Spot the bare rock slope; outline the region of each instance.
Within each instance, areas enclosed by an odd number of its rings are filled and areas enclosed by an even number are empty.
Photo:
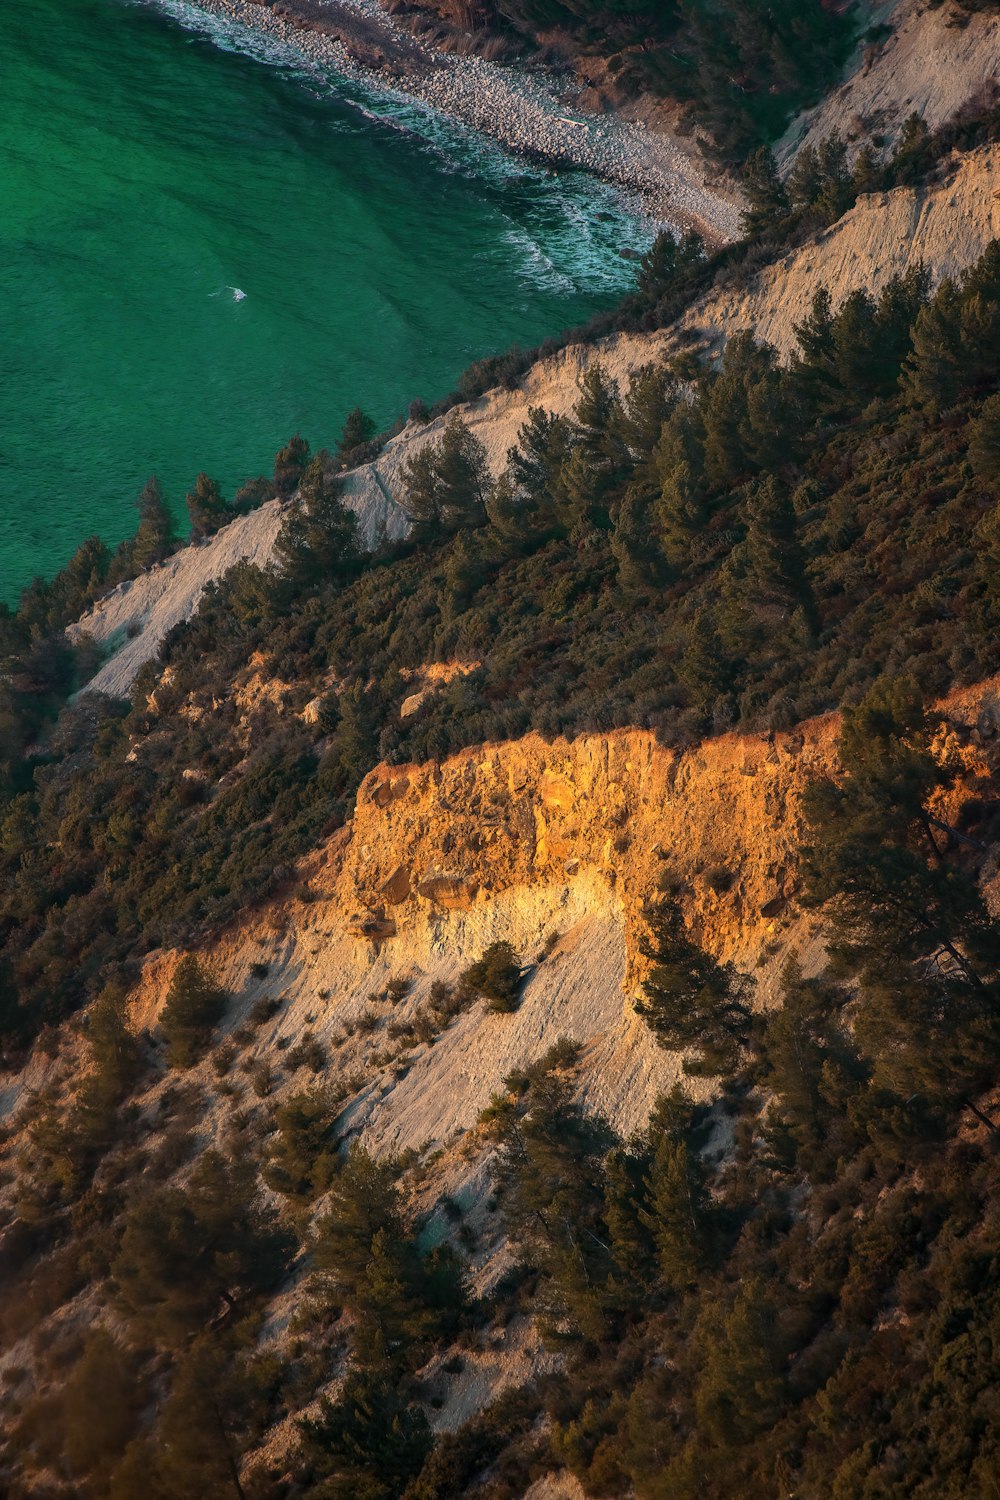
[[[665,875],[678,889],[694,935],[713,953],[755,976],[757,1005],[776,1003],[782,966],[793,949],[808,973],[825,961],[821,917],[797,904],[803,791],[811,779],[835,769],[839,716],[829,714],[781,735],[723,735],[682,753],[667,748],[645,731],[625,730],[546,742],[540,736],[469,749],[440,762],[375,768],[361,784],[352,821],[301,863],[285,894],[249,911],[205,948],[205,957],[235,997],[227,1027],[238,1037],[261,998],[280,995],[280,1008],[253,1034],[252,1057],[276,1067],[275,1096],[302,1084],[281,1060],[309,1031],[327,1051],[326,1079],[348,1097],[341,1125],[377,1149],[454,1147],[466,1137],[471,1154],[452,1164],[459,1184],[480,1170],[474,1132],[478,1115],[509,1071],[537,1058],[563,1036],[581,1044],[580,1097],[626,1135],[642,1125],[655,1098],[677,1078],[681,1058],[660,1048],[633,1009],[645,973],[643,907]],[[434,981],[449,984],[495,940],[511,941],[527,968],[519,1009],[497,1015],[478,1003],[435,1034],[422,1030]],[[946,699],[940,753],[965,764],[967,777],[941,815],[950,820],[1000,760],[1000,678]],[[179,955],[150,954],[131,1002],[136,1027],[155,1027]],[[994,910],[1000,902],[1000,875],[992,873],[985,891]],[[390,984],[408,981],[390,1000]]]
[[[255,1034],[258,1055],[274,1062],[309,1029],[331,1054],[333,1074],[365,1079],[344,1121],[378,1148],[446,1145],[468,1132],[506,1074],[568,1035],[583,1046],[581,1097],[627,1134],[643,1122],[656,1096],[677,1077],[679,1058],[659,1048],[631,1005],[642,977],[642,910],[664,871],[682,883],[690,919],[708,947],[758,974],[758,1003],[771,1003],[781,963],[793,944],[808,967],[818,963],[821,951],[815,919],[794,906],[801,792],[809,779],[833,761],[837,723],[831,717],[775,737],[726,735],[684,754],[661,747],[646,731],[625,731],[546,743],[539,736],[470,750],[440,762],[374,770],[361,785],[354,819],[299,868],[295,892],[247,915],[208,948],[205,955],[238,999],[230,1024],[235,1030],[264,994],[283,996],[278,1016]],[[384,1050],[389,1036],[415,1023],[435,980],[451,983],[496,940],[510,940],[529,967],[519,1010],[496,1016],[479,1003],[439,1034],[406,1051],[404,1064]],[[154,1026],[178,956],[151,955],[132,1006],[136,1026]],[[395,1006],[380,1000],[391,980],[410,979],[411,992]]]
[[[841,87],[828,95],[819,106],[799,117],[789,129],[778,153],[787,160],[802,144],[815,144],[835,130],[847,139],[879,133],[892,140],[907,117],[916,111],[933,130],[992,87],[1000,70],[1000,17],[987,11],[965,14],[949,2],[932,4],[925,0],[899,0],[898,4],[873,7],[872,22],[889,24],[894,30],[882,44],[865,49],[854,72]]]

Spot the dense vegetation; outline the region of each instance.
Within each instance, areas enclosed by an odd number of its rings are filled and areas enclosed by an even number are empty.
[[[492,1215],[519,1253],[517,1267],[477,1299],[464,1272],[477,1238],[449,1197],[415,1220],[404,1199],[435,1165],[338,1148],[337,1097],[317,1086],[287,1096],[273,1111],[236,1110],[217,1146],[195,1152],[205,1084],[159,1089],[115,1120],[114,1108],[160,1071],[154,1054],[124,1026],[121,991],[107,989],[89,1013],[87,1079],[71,1117],[36,1108],[18,1162],[16,1228],[4,1241],[10,1291],[0,1305],[6,1343],[81,1294],[108,1317],[59,1322],[35,1348],[33,1375],[12,1364],[0,1466],[11,1496],[173,1500],[180,1493],[243,1500],[514,1500],[552,1466],[570,1468],[589,1496],[726,1500],[796,1494],[823,1500],[990,1497],[1000,1456],[994,1354],[998,1312],[997,1137],[989,1096],[1000,1060],[1000,932],[983,904],[977,876],[996,823],[996,800],[966,800],[958,828],[939,815],[961,785],[962,763],[933,749],[938,726],[908,679],[879,683],[844,717],[838,778],[812,784],[803,900],[826,909],[834,962],[819,978],[786,964],[782,1008],[754,1014],[751,979],[703,953],[680,921],[669,860],[648,909],[650,969],[640,1013],[691,1074],[727,1070],[718,1104],[694,1106],[680,1086],[659,1100],[643,1133],[624,1141],[576,1102],[577,1045],[566,1042],[508,1077],[479,1120],[479,1142],[494,1149]],[[561,1358],[555,1371],[509,1392],[455,1431],[436,1438],[429,1419],[471,1353],[529,1315]],[[520,970],[499,944],[465,975],[458,1007],[440,984],[431,992],[438,1026]],[[288,1337],[277,1343],[262,1321],[268,1296],[284,1284],[297,1306]],[[172,1003],[210,990],[208,974],[189,958],[175,980]],[[300,1413],[274,1455],[242,1460],[287,1413]],[[214,1058],[218,1096],[232,1091],[224,1048]],[[334,1391],[301,1413],[333,1375]],[[261,1199],[258,1171],[276,1197]]]
[[[941,759],[929,701],[1000,668],[1000,243],[965,276],[932,292],[921,269],[834,309],[820,288],[788,365],[746,334],[713,366],[686,354],[618,389],[594,366],[570,419],[532,412],[498,482],[457,415],[407,471],[410,539],[365,556],[341,495],[340,468],[371,449],[371,423],[352,412],[335,457],[294,439],[234,508],[282,495],[289,503],[273,567],[236,566],[140,675],[129,703],[65,698],[98,659],[58,631],[93,594],[176,544],[157,487],[144,491],[138,537],[114,555],[89,542],[59,580],[33,588],[5,628],[0,829],[0,1037],[8,1061],[58,1054],[61,1066],[4,1144],[0,1340],[7,1351],[0,1482],[15,1500],[293,1500],[514,1500],[552,1466],[570,1468],[590,1496],[722,1500],[952,1500],[994,1497],[1000,1450],[995,1382],[999,1306],[995,1090],[1000,1051],[1000,935],[979,891],[998,838],[994,756],[986,724],[972,789],[957,757]],[[845,709],[838,776],[810,788],[801,901],[822,909],[834,942],[823,975],[787,964],[781,1009],[756,1012],[752,979],[703,952],[684,922],[684,892],[668,862],[647,906],[647,977],[638,1015],[691,1076],[725,1079],[711,1108],[672,1092],[635,1139],[622,1140],[576,1103],[577,1050],[568,1042],[510,1075],[480,1120],[478,1140],[496,1153],[488,1221],[519,1248],[516,1266],[480,1297],[466,1271],[477,1233],[450,1197],[427,1205],[435,1158],[376,1160],[353,1144],[345,1109],[370,1077],[345,1071],[310,1032],[272,1060],[250,1051],[281,999],[262,999],[221,1046],[215,1031],[233,1003],[202,958],[186,952],[152,1036],[125,1025],[125,990],[143,953],[161,944],[192,950],[222,922],[284,885],[308,900],[295,861],[348,817],[359,780],[379,760],[425,759],[492,738],[644,725],[678,746],[732,726],[767,732],[836,706]],[[837,215],[878,169],[831,140],[779,184],[766,152],[753,159],[752,229],[773,245]],[[454,985],[435,984],[404,1023],[379,1020],[411,987],[397,980],[354,1025],[397,1043],[429,1042],[475,1004],[505,1026],[529,975],[511,945],[495,941]],[[443,1437],[431,1425],[466,1358],[530,1315],[561,1362]],[[661,322],[720,266],[693,238],[652,247],[629,317]],[[416,668],[454,658],[471,667],[401,719]],[[188,497],[192,530],[204,535],[233,514],[206,475]],[[886,171],[920,174],[938,148],[913,125]],[[363,1057],[372,1072],[402,1058],[374,1043]],[[243,1460],[281,1422],[283,1439],[249,1467]]]

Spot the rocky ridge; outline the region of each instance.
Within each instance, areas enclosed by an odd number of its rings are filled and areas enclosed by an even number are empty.
[[[242,919],[205,949],[205,956],[237,999],[228,1028],[235,1030],[264,994],[283,996],[278,1018],[258,1033],[254,1054],[274,1060],[309,1028],[326,1046],[364,1016],[392,980],[410,979],[413,989],[391,1014],[396,1023],[414,1015],[436,979],[449,983],[493,941],[510,940],[528,966],[520,1007],[513,1016],[496,1016],[479,1006],[461,1015],[442,1035],[408,1053],[405,1075],[372,1072],[363,1033],[337,1048],[337,1073],[361,1068],[367,1081],[347,1114],[350,1127],[378,1147],[441,1146],[467,1133],[507,1071],[540,1055],[564,1034],[584,1046],[582,1096],[626,1134],[640,1124],[657,1094],[677,1076],[678,1057],[661,1051],[632,1009],[642,975],[643,906],[664,878],[677,884],[694,929],[708,948],[758,975],[758,1004],[771,1003],[783,959],[794,945],[807,968],[821,960],[818,922],[795,906],[801,792],[809,779],[833,764],[838,720],[833,716],[769,738],[726,734],[684,754],[662,747],[645,731],[624,731],[547,743],[538,736],[463,752],[438,763],[376,768],[360,786],[354,818],[298,867],[286,894]],[[178,955],[151,954],[132,1003],[135,1026],[154,1027]]]
[[[754,976],[757,1006],[776,1003],[782,966],[793,950],[807,973],[821,969],[825,952],[821,917],[797,903],[802,793],[810,780],[835,770],[839,715],[831,714],[776,735],[723,734],[682,753],[658,744],[647,731],[624,730],[547,742],[537,735],[463,751],[440,762],[375,768],[360,785],[354,817],[289,874],[284,891],[206,943],[202,954],[234,997],[223,1035],[238,1037],[261,999],[279,996],[277,1015],[254,1032],[245,1060],[276,1067],[275,1099],[297,1083],[280,1075],[284,1051],[311,1034],[328,1050],[327,1083],[349,1082],[342,1127],[378,1150],[455,1148],[469,1137],[450,1169],[458,1186],[481,1170],[473,1127],[506,1073],[535,1059],[565,1035],[581,1044],[580,1097],[626,1135],[641,1125],[656,1097],[678,1077],[680,1057],[662,1050],[633,1010],[643,977],[644,904],[664,883],[677,892],[694,935],[708,950]],[[440,1034],[386,1048],[390,1035],[416,1025],[435,980],[449,984],[498,939],[512,942],[526,969],[518,1011],[495,1015],[480,1004],[462,1013]],[[946,698],[939,752],[965,765],[954,804],[939,808],[947,821],[995,775],[1000,761],[1000,677]],[[149,955],[129,1004],[136,1029],[154,1029],[180,954],[163,950]],[[985,870],[987,898],[1000,911],[1000,858],[992,857]],[[23,1084],[9,1078],[3,1100],[13,1109]],[[390,1007],[384,997],[393,980],[410,986]],[[712,1092],[707,1081],[691,1080],[695,1092]]]

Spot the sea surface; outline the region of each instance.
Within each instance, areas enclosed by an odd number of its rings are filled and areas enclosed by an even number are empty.
[[[618,249],[645,245],[646,231],[603,186],[578,173],[556,174],[515,161],[489,142],[410,105],[306,68],[298,58],[232,25],[210,21],[182,0],[35,0],[4,6],[0,85],[0,598],[11,601],[32,576],[53,574],[88,534],[116,543],[135,528],[134,498],[154,472],[180,518],[186,491],[200,469],[219,479],[227,495],[247,477],[270,470],[274,450],[298,430],[316,447],[334,445],[346,412],[357,404],[386,426],[417,396],[433,403],[473,359],[573,327],[623,294],[635,274]]]

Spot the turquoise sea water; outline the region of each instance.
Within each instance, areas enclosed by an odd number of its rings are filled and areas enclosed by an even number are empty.
[[[555,175],[517,163],[486,142],[414,109],[308,71],[237,29],[208,22],[182,0],[35,0],[4,8],[0,92],[0,595],[10,600],[33,575],[53,573],[88,533],[116,542],[135,527],[134,496],[155,471],[180,516],[186,489],[200,468],[220,479],[227,494],[246,477],[269,469],[274,450],[296,430],[317,446],[333,444],[347,410],[359,403],[382,424],[391,421],[415,396],[437,400],[473,358],[574,326],[627,288],[633,274],[616,251],[643,242],[643,228],[617,207],[610,192],[579,174]]]

